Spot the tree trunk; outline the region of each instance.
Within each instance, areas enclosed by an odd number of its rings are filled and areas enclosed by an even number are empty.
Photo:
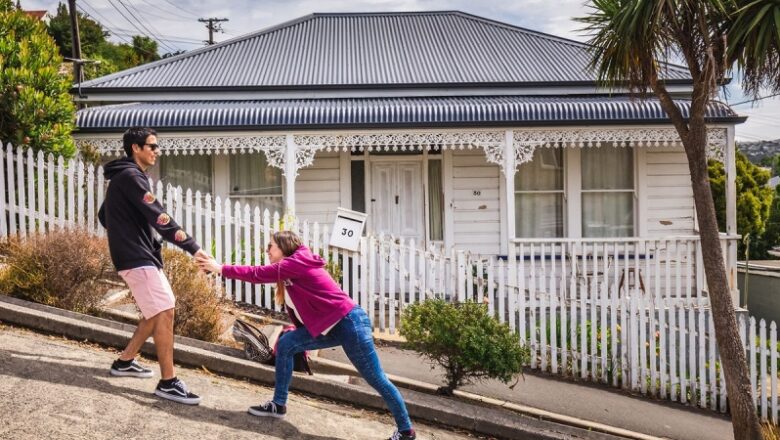
[[[709,293],[717,343],[722,363],[722,369],[725,377],[735,440],[759,440],[763,438],[760,424],[753,401],[753,392],[748,372],[745,352],[739,336],[734,306],[731,299],[720,241],[715,209],[709,182],[706,153],[707,147],[706,125],[703,119],[697,121],[691,114],[688,137],[683,139],[688,159],[694,197],[698,218],[703,261]]]

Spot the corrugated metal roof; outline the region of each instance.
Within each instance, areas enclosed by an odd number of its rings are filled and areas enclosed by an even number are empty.
[[[612,124],[633,122],[656,123],[669,121],[657,100],[633,101],[625,97],[554,97],[490,96],[486,97],[386,98],[345,99],[181,102],[148,102],[95,107],[80,110],[77,115],[77,126],[83,131],[117,130],[132,126],[149,126],[161,129],[196,129],[219,128],[260,129],[343,127],[457,126],[480,125],[528,125],[593,123]],[[707,117],[717,121],[733,121],[740,117],[724,103],[712,103],[708,109]],[[684,116],[689,115],[690,101],[677,101]]]
[[[232,87],[263,88],[314,88],[351,86],[458,85],[524,83],[571,83],[596,81],[596,75],[587,67],[591,57],[585,44],[454,11],[438,12],[341,14],[313,14],[262,31],[83,83],[81,89],[132,88],[209,88]],[[687,69],[670,65],[664,76],[670,80],[689,80]]]

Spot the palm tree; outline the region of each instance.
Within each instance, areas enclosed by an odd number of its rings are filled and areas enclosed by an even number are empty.
[[[727,385],[735,439],[762,439],[761,427],[753,403],[751,385],[747,370],[746,357],[738,334],[736,318],[730,297],[713,200],[707,172],[707,127],[705,111],[734,66],[741,70],[746,91],[756,97],[763,86],[777,92],[780,88],[780,0],[591,0],[591,13],[576,20],[586,24],[585,30],[591,35],[592,63],[602,81],[612,88],[624,87],[643,98],[650,92],[656,96],[679,134],[687,156],[699,226],[704,265],[718,344]],[[687,64],[693,84],[689,119],[685,119],[668,91],[663,79],[665,61],[680,57]]]

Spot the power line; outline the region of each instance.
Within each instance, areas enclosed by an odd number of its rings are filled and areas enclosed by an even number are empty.
[[[185,13],[190,15],[195,19],[199,18],[198,16],[192,13],[185,10],[181,9],[181,7],[175,4],[168,0],[162,0],[171,5],[178,10],[180,10]]]
[[[200,40],[194,41],[179,40],[175,38],[167,38],[157,37],[162,40],[169,42],[192,45],[200,45],[203,43]],[[137,34],[119,31],[109,29],[113,35],[122,35],[131,37],[137,35]]]
[[[153,17],[159,19],[168,21],[185,22],[192,22],[196,20],[192,19],[176,18],[170,16],[166,16],[152,12],[148,9],[151,9],[147,7],[147,8],[143,13],[144,15]]]
[[[735,106],[744,104],[751,103],[765,99],[780,96],[780,93],[776,93],[774,94],[749,100],[743,101],[737,103],[729,104],[729,106]]]
[[[185,42],[202,44],[204,41],[197,39],[184,37],[173,35],[162,34],[158,34],[159,37],[166,40],[176,40]],[[133,29],[129,29],[120,27],[111,27],[111,28],[104,26],[104,27],[112,32],[126,33],[132,35],[137,35]]]
[[[150,32],[150,38],[155,39],[157,34],[159,34],[159,31],[153,27],[151,23],[147,23],[149,27],[140,20],[137,15],[132,12],[131,8],[137,12],[138,12],[133,5],[128,2],[126,3],[122,0],[117,0],[136,20],[142,27]],[[181,50],[179,48],[169,45],[161,41],[160,43],[175,51]]]
[[[115,36],[127,44],[133,47],[133,43],[129,40],[119,35],[113,35]],[[157,56],[158,54],[149,51],[139,47],[134,48],[153,56]],[[77,8],[81,10],[85,15],[86,16],[92,18],[92,16],[85,10],[81,7],[82,6],[77,5]],[[103,27],[107,29],[104,25]]]
[[[777,125],[778,119],[777,121],[777,117],[766,116],[762,115],[753,115],[749,114],[745,116],[747,116],[749,121],[757,121],[761,123],[763,124],[761,125]]]
[[[145,32],[129,18],[123,13],[121,9],[114,4],[113,0],[108,0],[112,7],[129,23],[134,27],[143,35],[156,40],[157,39],[151,36],[149,31]],[[123,7],[127,9],[122,2],[118,0]],[[171,50],[170,45],[167,50]],[[177,51],[179,49],[173,49],[173,51]],[[141,22],[141,26],[143,26],[142,24]]]
[[[79,9],[84,13],[86,17],[90,18],[99,23],[101,27],[108,31],[113,31],[104,23],[108,23],[112,28],[119,28],[114,23],[109,20],[104,16],[98,12],[98,9],[86,2],[86,0],[81,0],[81,3],[89,7],[92,12],[89,12],[82,7],[81,5],[77,5],[78,9]],[[132,43],[125,39],[121,39],[125,42],[132,45]],[[102,21],[99,21],[94,18],[99,16]],[[144,51],[151,54],[150,52],[143,50]]]
[[[140,0],[144,3],[150,7],[158,10],[164,13],[169,15],[166,16],[157,15],[153,13],[148,11],[148,9],[144,11],[144,14],[152,15],[158,18],[175,21],[186,22],[190,23],[196,21],[197,17],[189,18],[170,11],[162,8],[158,5],[156,5],[147,0]],[[170,18],[175,17],[177,18]]]

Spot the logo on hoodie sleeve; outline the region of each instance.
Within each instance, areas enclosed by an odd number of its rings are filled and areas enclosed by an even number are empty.
[[[155,202],[156,201],[156,197],[150,192],[146,192],[143,197],[143,199],[144,203],[149,204],[151,204]]]
[[[159,225],[164,226],[170,223],[171,219],[169,215],[166,213],[161,213],[158,217],[156,223]]]
[[[178,230],[175,234],[174,238],[176,242],[181,242],[187,239],[187,234],[182,230]]]

